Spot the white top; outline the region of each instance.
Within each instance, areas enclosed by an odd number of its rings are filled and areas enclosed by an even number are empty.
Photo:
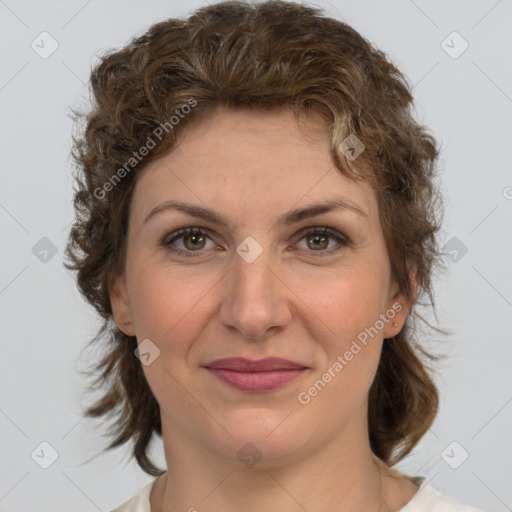
[[[482,512],[474,508],[463,504],[451,497],[441,493],[431,486],[424,477],[416,477],[412,479],[420,486],[418,490],[409,502],[396,512]],[[138,494],[122,504],[111,512],[151,512],[150,507],[150,495],[152,488],[158,477],[155,478],[140,490]]]

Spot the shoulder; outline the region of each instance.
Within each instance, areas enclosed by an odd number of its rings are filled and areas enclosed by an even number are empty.
[[[158,478],[156,477],[143,487],[140,490],[137,494],[128,500],[123,503],[110,512],[150,512],[150,496],[152,488]]]
[[[397,512],[482,512],[470,506],[463,504],[453,497],[443,494],[432,486],[423,478],[418,478],[417,481],[420,486],[418,490],[411,500]]]

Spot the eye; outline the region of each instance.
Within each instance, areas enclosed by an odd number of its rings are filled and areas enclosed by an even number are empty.
[[[205,248],[206,240],[210,238],[205,230],[197,228],[183,228],[173,233],[164,240],[163,244],[167,247],[172,246],[177,240],[185,250],[177,249],[173,247],[172,249],[178,256],[194,257],[199,256],[201,252],[207,248]],[[200,253],[198,254],[192,254],[194,253]]]
[[[194,257],[198,257],[203,255],[205,250],[214,248],[215,247],[207,230],[194,227],[189,228],[183,228],[174,232],[165,238],[162,243],[165,247],[170,248],[177,256]],[[312,228],[308,228],[300,233],[299,243],[305,240],[306,246],[304,250],[314,257],[324,257],[329,256],[338,251],[343,247],[351,246],[349,240],[342,234],[328,227],[316,227]],[[337,241],[337,246],[329,248],[329,241]],[[206,247],[209,239],[213,246]]]
[[[340,246],[349,246],[350,244],[346,237],[334,230],[328,227],[315,227],[312,229],[308,228],[305,232],[302,232],[302,237],[300,240],[306,240],[306,250],[314,257],[324,257],[329,256],[340,250]],[[332,247],[328,251],[327,249],[329,245],[329,240],[334,240],[338,242],[338,246],[333,251]]]

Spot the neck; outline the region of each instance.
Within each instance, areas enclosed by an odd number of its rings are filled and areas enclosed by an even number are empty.
[[[318,512],[330,509],[352,512],[363,510],[370,512],[391,512],[403,506],[412,498],[418,487],[397,471],[391,471],[371,453],[368,441],[368,432],[349,426],[342,432],[320,446],[307,450],[285,463],[262,459],[254,466],[246,467],[235,457],[224,457],[187,436],[180,436],[169,420],[162,415],[162,423],[165,453],[169,470],[158,479],[151,496],[151,510],[157,512],[183,510],[206,512],[222,510],[226,512],[276,510],[287,512]]]

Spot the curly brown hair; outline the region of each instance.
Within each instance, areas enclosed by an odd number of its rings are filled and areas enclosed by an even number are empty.
[[[402,293],[415,305],[400,334],[385,341],[375,379],[369,393],[368,425],[371,449],[382,460],[392,466],[410,452],[432,424],[438,410],[438,394],[428,363],[437,360],[415,341],[415,318],[425,319],[415,311],[421,296],[427,296],[427,306],[434,307],[432,284],[434,265],[441,262],[436,233],[440,229],[442,206],[434,178],[439,149],[433,136],[412,118],[412,86],[387,57],[347,24],[327,16],[321,9],[279,0],[255,4],[238,1],[222,2],[199,9],[185,19],[170,19],[154,24],[143,34],[130,40],[124,48],[104,53],[90,75],[94,106],[86,113],[74,113],[83,126],[78,136],[73,136],[72,154],[77,165],[74,204],[76,215],[66,250],[66,267],[76,271],[79,291],[104,319],[101,329],[89,343],[103,347],[102,359],[90,370],[91,377],[98,372],[89,391],[101,390],[102,396],[84,412],[86,416],[114,418],[109,434],[114,438],[105,451],[132,441],[132,453],[142,470],[153,476],[162,474],[147,455],[153,434],[162,435],[159,406],[144,376],[139,359],[134,355],[137,339],[123,334],[113,321],[109,292],[116,278],[123,274],[130,200],[138,177],[146,164],[172,150],[182,130],[195,120],[202,120],[219,108],[269,111],[288,107],[298,116],[314,110],[325,118],[329,131],[332,160],[339,170],[352,178],[368,180],[378,193],[379,214],[394,277]],[[366,150],[350,166],[339,145],[351,133],[363,142]],[[150,139],[155,143],[142,159],[133,158]],[[168,120],[186,105],[191,106],[175,125]],[[410,279],[413,271],[417,293]]]

